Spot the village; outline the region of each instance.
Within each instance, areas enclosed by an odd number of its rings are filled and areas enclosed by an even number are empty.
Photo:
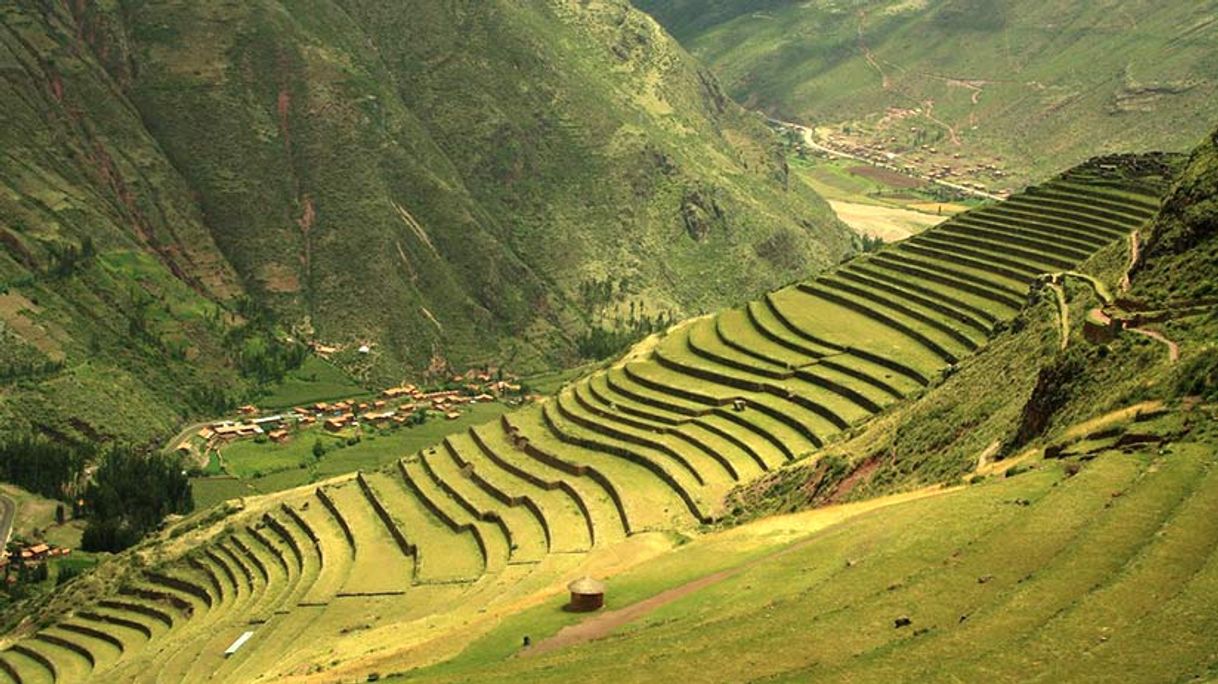
[[[19,582],[40,581],[47,579],[47,563],[53,559],[68,556],[73,552],[71,548],[58,546],[44,542],[29,543],[13,542],[0,552],[0,570],[3,574],[4,587],[11,587]]]
[[[384,389],[377,398],[347,399],[330,402],[318,402],[292,407],[266,415],[254,404],[239,407],[237,417],[215,421],[205,425],[176,445],[176,451],[185,456],[206,455],[238,440],[254,440],[285,444],[301,431],[319,428],[333,434],[370,429],[380,430],[421,424],[434,415],[449,420],[461,418],[465,408],[473,404],[501,401],[514,406],[528,400],[517,377],[494,368],[473,370],[451,376],[441,388],[426,388],[410,383]]]
[[[840,131],[826,126],[811,128],[771,119],[776,125],[802,134],[795,146],[798,153],[845,157],[870,164],[875,167],[931,183],[966,196],[970,195],[991,199],[1002,199],[1010,196],[1010,189],[997,187],[1008,181],[1008,173],[1001,168],[1002,158],[996,157],[990,161],[969,162],[960,152],[950,152],[925,141],[926,130],[917,126],[909,126],[908,131],[909,140],[904,141],[889,131],[866,132],[852,125]],[[991,182],[990,186],[979,181],[987,177]]]

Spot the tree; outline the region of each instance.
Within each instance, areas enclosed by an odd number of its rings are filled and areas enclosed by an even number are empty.
[[[317,438],[313,444],[312,451],[314,458],[320,460],[326,452],[326,449],[320,438]]]
[[[136,543],[147,533],[157,528],[167,515],[186,513],[193,509],[193,498],[190,484],[180,460],[116,447],[104,456],[93,480],[87,488],[85,498],[90,520],[82,539],[82,547],[91,551],[119,551]]]

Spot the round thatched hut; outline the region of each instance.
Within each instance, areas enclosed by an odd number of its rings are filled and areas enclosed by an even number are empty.
[[[605,583],[589,577],[585,577],[574,581],[567,586],[570,592],[570,601],[566,609],[573,612],[589,612],[599,610],[604,604]]]

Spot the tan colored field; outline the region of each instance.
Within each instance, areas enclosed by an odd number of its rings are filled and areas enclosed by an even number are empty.
[[[950,215],[941,216],[904,209],[874,205],[830,200],[829,204],[840,219],[858,233],[881,238],[887,242],[895,242],[919,233],[948,219]]]
[[[969,210],[971,208],[961,204],[941,202],[932,202],[928,201],[910,203],[906,205],[909,209],[930,214],[941,214],[946,217]]]
[[[40,324],[33,319],[32,315],[36,314],[42,310],[27,298],[16,292],[0,294],[0,320],[9,325],[18,335],[55,361],[62,361],[65,357],[60,341],[64,336],[61,330]]]

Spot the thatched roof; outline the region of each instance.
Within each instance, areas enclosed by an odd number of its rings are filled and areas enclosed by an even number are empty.
[[[603,582],[587,577],[572,581],[568,586],[569,591],[573,594],[584,595],[595,595],[604,594],[606,586]]]

